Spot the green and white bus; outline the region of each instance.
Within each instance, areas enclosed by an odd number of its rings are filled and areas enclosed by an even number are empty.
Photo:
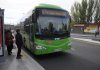
[[[24,25],[24,31],[25,31],[23,35],[24,37],[24,43],[25,47],[33,53],[37,55],[52,53],[61,51],[64,52],[70,49],[71,47],[70,32],[70,28],[71,18],[68,12],[60,7],[54,5],[44,4],[40,4],[40,5],[35,7],[35,9],[31,11],[26,19],[25,18]]]

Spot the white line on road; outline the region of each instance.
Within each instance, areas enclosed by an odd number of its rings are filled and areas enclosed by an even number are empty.
[[[98,41],[94,41],[90,39],[86,39],[78,38],[72,38],[74,39],[84,41],[92,43],[99,44],[100,46],[100,42]]]
[[[72,35],[83,36],[95,36],[93,35],[89,35],[77,34],[70,34]]]

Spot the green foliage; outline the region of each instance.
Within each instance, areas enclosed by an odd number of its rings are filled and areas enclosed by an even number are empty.
[[[71,10],[72,16],[72,20],[75,22],[79,22],[79,10],[80,4],[76,2],[72,8]]]
[[[92,18],[95,8],[94,10],[94,5],[96,0],[89,0],[87,10],[87,22],[90,23],[92,22]]]
[[[87,5],[87,0],[83,0],[81,4],[81,6],[79,10],[80,14],[79,18],[80,16],[80,23],[86,23],[86,17]]]
[[[97,1],[96,5],[97,3],[96,8],[95,10],[96,12],[94,17],[95,23],[99,23],[100,25],[100,0],[97,0]]]
[[[84,24],[87,23],[93,23],[94,20],[94,23],[100,23],[100,0],[82,0],[82,2],[80,3],[75,2],[71,9],[72,19],[74,23],[80,23]]]

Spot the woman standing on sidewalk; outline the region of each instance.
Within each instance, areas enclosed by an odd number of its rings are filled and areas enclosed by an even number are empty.
[[[13,40],[14,38],[10,30],[7,30],[5,38],[5,42],[7,47],[8,55],[11,55],[13,47]]]

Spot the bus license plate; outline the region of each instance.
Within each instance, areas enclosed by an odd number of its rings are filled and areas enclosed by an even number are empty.
[[[61,51],[61,48],[57,49],[55,49],[55,52]]]

